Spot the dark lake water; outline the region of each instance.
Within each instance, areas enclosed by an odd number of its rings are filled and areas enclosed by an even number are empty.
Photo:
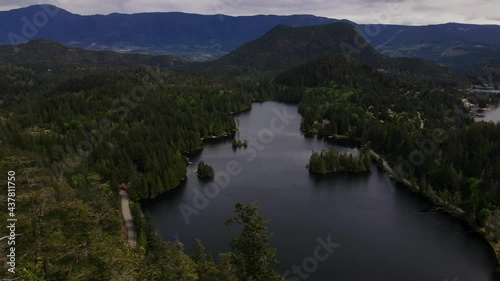
[[[475,120],[478,121],[484,121],[488,122],[489,121],[495,122],[495,123],[500,121],[500,107],[498,107],[484,113],[484,117],[476,117]]]
[[[343,175],[316,177],[310,175],[305,167],[312,152],[333,147],[346,152],[356,152],[355,148],[336,146],[324,140],[303,137],[299,129],[301,119],[296,106],[272,102],[254,104],[252,110],[236,117],[239,121],[239,138],[250,141],[249,149],[234,151],[230,141],[206,145],[202,153],[192,158],[187,181],[183,186],[157,199],[143,203],[145,211],[151,214],[155,225],[167,240],[180,239],[189,250],[196,238],[200,239],[211,253],[229,251],[228,241],[238,233],[237,229],[225,227],[224,220],[234,215],[234,203],[256,201],[260,203],[260,212],[271,220],[272,245],[277,248],[281,264],[278,271],[284,273],[290,269],[289,280],[323,280],[356,281],[366,280],[423,281],[476,281],[497,280],[492,276],[496,262],[493,252],[485,241],[462,223],[448,215],[433,211],[433,206],[429,202],[405,188],[394,184],[386,174],[374,167],[370,175]],[[217,193],[212,183],[200,181],[195,174],[197,164],[202,159],[224,175],[227,186]],[[197,207],[197,214],[189,216],[189,224],[180,211],[180,206]],[[197,190],[201,192],[211,191],[210,198],[192,203]],[[328,253],[321,245],[329,242],[334,244]],[[301,266],[300,272],[293,273],[292,265]],[[284,111],[297,117],[291,119]]]

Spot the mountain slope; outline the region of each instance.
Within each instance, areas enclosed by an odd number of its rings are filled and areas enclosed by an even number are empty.
[[[56,41],[71,46],[88,49],[155,54],[169,54],[192,60],[203,61],[216,59],[232,51],[246,43],[260,37],[279,24],[294,27],[330,24],[339,20],[307,15],[277,16],[271,15],[267,16],[261,15],[236,17],[221,15],[203,15],[180,13],[159,13],[119,14],[82,16],[48,5],[37,5],[24,8],[0,12],[0,44],[23,43],[33,39],[46,39]],[[482,63],[500,67],[500,63],[497,58],[500,51],[500,25],[476,25],[451,23],[447,24],[423,26],[375,25],[381,30],[373,37],[374,25],[356,25],[366,39],[378,50],[386,55],[395,57],[412,56],[430,59],[441,64],[459,69],[464,69]],[[32,24],[34,15],[42,13],[48,16],[47,24],[33,26],[34,30],[28,28],[24,18]],[[29,33],[23,35],[23,27]]]
[[[232,75],[236,75],[248,73],[256,73],[275,74],[313,58],[324,55],[331,54],[344,54],[349,55],[351,50],[356,46],[356,39],[365,44],[364,38],[360,37],[355,27],[347,23],[340,22],[327,25],[304,27],[289,27],[282,25],[277,26],[260,38],[250,42],[244,45],[227,55],[209,64],[208,71],[217,73],[222,72]],[[352,55],[367,63],[376,64],[384,58],[369,44]]]
[[[135,68],[143,65],[167,67],[174,67],[184,65],[184,61],[172,56],[155,56],[139,54],[123,54],[107,51],[92,51],[69,47],[52,41],[44,40],[34,40],[25,44],[21,44],[16,46],[0,46],[0,64],[23,67],[37,71],[41,71],[62,72],[87,68]]]
[[[380,34],[374,37],[366,36],[367,40],[383,53],[390,56],[420,57],[430,59],[442,64],[452,67],[460,69],[466,68],[475,65],[479,62],[500,65],[498,58],[500,51],[500,26],[496,25],[477,25],[450,23],[440,25],[418,26],[382,25]],[[366,26],[359,26],[362,32]]]
[[[494,35],[500,34],[500,25],[478,25],[468,24],[448,23],[439,25],[417,26],[389,25],[380,25],[381,31],[378,35],[373,37],[365,36],[375,47],[390,46],[399,46],[419,44],[433,44],[437,45],[458,44],[496,45],[500,47],[500,37]],[[365,30],[368,25],[359,25],[361,31]]]
[[[401,78],[418,77],[418,79],[427,78],[445,81],[458,80],[457,75],[446,69],[431,62],[416,58],[392,58],[382,55],[363,39],[357,28],[347,23],[340,22],[327,25],[304,27],[289,27],[281,25],[276,27],[262,37],[246,44],[227,55],[206,65],[205,72],[227,76],[275,76],[289,69],[324,56],[340,56],[345,58],[346,64],[353,60],[387,74],[396,75]]]
[[[57,11],[56,15],[50,18],[47,25],[39,29],[35,37],[25,39],[35,39],[40,38],[52,40],[76,47],[101,50],[129,51],[160,54],[170,54],[179,55],[192,59],[208,59],[228,52],[251,40],[259,37],[278,24],[283,24],[294,26],[314,25],[330,23],[336,20],[306,15],[282,16],[260,16],[236,17],[217,15],[201,15],[181,13],[157,13],[119,14],[83,16],[73,14],[53,6],[42,5],[13,10],[0,13],[0,44],[10,44],[8,34],[12,32],[21,36],[24,23],[21,19],[25,17],[31,20],[36,12],[46,13],[46,10]]]
[[[398,84],[405,83],[411,85],[418,84],[419,86],[428,85],[432,87],[454,87],[463,86],[467,83],[463,77],[430,62],[418,59],[397,59],[387,58],[387,69],[374,69],[356,59],[348,59],[344,56],[338,55],[329,55],[316,58],[305,63],[289,69],[276,76],[275,80],[278,84],[296,87],[315,87],[333,81],[338,84],[357,89],[362,88],[369,88],[373,90],[387,89],[387,87],[398,88]]]

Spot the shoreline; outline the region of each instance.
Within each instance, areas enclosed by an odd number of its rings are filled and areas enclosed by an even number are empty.
[[[482,236],[489,245],[496,258],[495,274],[500,274],[500,243],[488,238],[489,234],[484,228],[473,226],[465,217],[465,212],[460,208],[450,204],[438,196],[433,190],[429,191],[422,190],[419,186],[413,183],[409,180],[399,175],[391,166],[384,157],[371,149],[367,148],[371,157],[376,160],[375,162],[380,165],[383,170],[395,181],[404,185],[409,188],[412,192],[417,193],[425,198],[435,205],[437,210],[441,210],[465,223],[475,232]],[[304,138],[317,136],[333,142],[346,142],[351,144],[355,143],[358,147],[362,147],[363,145],[360,138],[353,138],[346,135],[324,135],[317,133],[306,132],[301,130]],[[233,137],[238,130],[236,127],[236,130],[228,135],[216,137],[217,136],[212,136],[212,138],[202,139],[203,144],[206,142],[216,142]],[[252,106],[239,112],[229,114],[233,116],[251,110]],[[492,106],[487,110],[492,110],[500,107],[500,105],[496,106]],[[203,151],[203,145],[202,148],[194,153]],[[266,102],[264,101],[252,101],[255,102]]]
[[[418,194],[431,201],[438,209],[443,211],[457,219],[458,219],[465,223],[475,232],[482,236],[490,246],[496,258],[497,263],[495,269],[497,274],[500,274],[500,241],[495,243],[494,239],[487,238],[490,234],[485,228],[472,225],[465,217],[465,213],[462,209],[447,202],[437,195],[434,190],[428,191],[423,190],[416,184],[398,174],[391,166],[387,160],[381,155],[369,148],[365,147],[368,151],[370,155],[375,161],[389,176],[393,180],[407,187],[413,192]],[[338,140],[359,143],[360,147],[364,146],[360,143],[361,139],[354,139],[345,135],[323,136],[317,133],[311,133],[312,136],[317,135],[321,137],[325,137],[332,141]],[[492,108],[493,109],[500,108],[500,105]]]
[[[496,257],[497,262],[495,271],[500,274],[500,242],[496,242],[488,238],[489,233],[482,228],[472,225],[465,217],[465,212],[460,208],[450,204],[441,198],[432,190],[431,194],[422,190],[419,186],[413,183],[407,179],[397,174],[383,157],[372,150],[370,148],[369,151],[378,164],[381,164],[382,168],[391,178],[407,187],[414,192],[419,194],[433,203],[438,209],[443,211],[457,219],[458,219],[466,223],[472,230],[481,235],[490,246]]]
[[[469,111],[469,117],[475,121],[473,122],[477,122],[484,121],[486,120],[477,120],[477,118],[485,118],[485,114],[486,114],[492,111],[500,108],[500,104],[487,104],[486,107],[480,107],[477,105],[469,102],[465,100],[462,100],[462,101],[464,105]]]

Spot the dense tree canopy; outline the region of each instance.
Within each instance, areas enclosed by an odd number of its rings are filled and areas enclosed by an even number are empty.
[[[214,171],[213,167],[206,163],[202,161],[200,161],[198,165],[197,173],[198,177],[202,178],[211,179],[214,177]]]
[[[41,59],[31,69],[26,59],[19,61],[27,65],[0,64],[0,143],[1,173],[14,169],[21,175],[19,183],[30,188],[19,190],[19,227],[23,242],[19,248],[20,270],[26,280],[123,280],[127,277],[139,280],[281,280],[272,269],[276,262],[275,250],[269,246],[268,223],[252,205],[236,205],[237,216],[229,222],[243,225],[242,235],[231,241],[232,252],[221,254],[216,262],[199,242],[194,253],[186,253],[180,241],[164,242],[147,220],[143,220],[139,200],[154,197],[178,186],[186,177],[187,154],[203,148],[203,140],[233,136],[237,125],[232,115],[250,108],[252,101],[276,100],[298,103],[302,117],[301,130],[306,133],[354,140],[379,153],[395,168],[396,172],[418,187],[422,193],[449,210],[456,211],[482,230],[494,244],[500,237],[500,185],[500,125],[482,122],[474,123],[462,99],[470,98],[463,90],[464,82],[440,68],[417,60],[385,60],[384,69],[376,69],[354,60],[336,56],[326,56],[292,68],[272,79],[264,75],[235,80],[149,68],[105,68],[94,66],[88,69],[74,65],[55,74],[38,66],[48,63]],[[360,157],[342,156],[335,152],[313,154],[310,165],[312,172],[365,171],[370,164],[363,151]],[[125,244],[118,202],[118,184],[130,183],[131,206],[138,232],[138,245],[135,249]],[[496,102],[490,98],[484,104]]]

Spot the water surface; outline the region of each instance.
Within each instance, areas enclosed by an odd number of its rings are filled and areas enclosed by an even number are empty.
[[[256,201],[260,202],[260,212],[271,220],[272,245],[277,248],[281,265],[278,270],[282,273],[292,269],[293,265],[303,266],[305,260],[310,272],[302,268],[300,273],[288,275],[289,280],[328,280],[351,281],[371,280],[420,281],[476,281],[497,280],[492,277],[496,262],[493,252],[484,240],[459,221],[445,214],[433,211],[433,207],[428,201],[400,186],[395,185],[386,174],[374,167],[369,175],[341,175],[318,177],[310,175],[305,167],[312,152],[333,147],[346,152],[356,152],[355,148],[336,146],[327,141],[314,138],[304,138],[299,129],[301,119],[296,106],[272,102],[254,104],[252,110],[237,116],[240,128],[238,138],[251,141],[248,150],[233,150],[230,141],[206,145],[202,153],[192,158],[187,182],[181,187],[143,205],[146,211],[151,214],[155,225],[167,240],[179,238],[190,249],[196,238],[201,239],[209,251],[215,253],[229,250],[228,241],[237,234],[237,229],[225,227],[224,220],[234,215],[234,203]],[[189,216],[189,223],[179,210],[179,206],[194,206],[195,191],[214,190],[212,183],[199,180],[195,174],[196,166],[201,159],[220,171],[228,172],[227,165],[238,167],[239,175],[229,176],[229,183],[200,210],[196,209],[199,214]],[[316,262],[311,261],[320,239],[327,241],[329,236],[332,243],[340,244],[324,261]],[[295,114],[297,118],[289,119],[283,117],[283,110]],[[198,207],[206,202],[197,201]]]
[[[498,107],[488,111],[483,112],[484,116],[485,117],[476,117],[475,120],[478,121],[495,122],[495,123],[500,121],[500,107]]]

